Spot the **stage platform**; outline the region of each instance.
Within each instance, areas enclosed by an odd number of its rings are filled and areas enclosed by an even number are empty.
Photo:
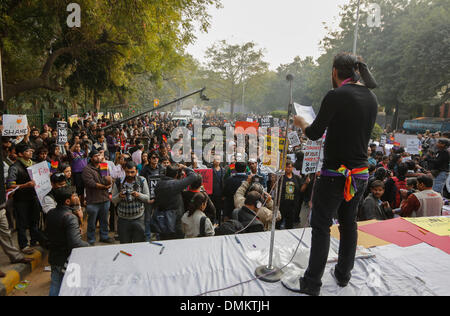
[[[65,276],[60,296],[194,296],[209,292],[206,295],[229,296],[285,296],[300,295],[286,289],[281,283],[267,283],[257,280],[247,282],[255,278],[254,271],[259,265],[267,265],[270,232],[243,235],[223,236],[204,238],[163,241],[164,249],[160,255],[161,247],[153,244],[145,243],[82,248],[74,250],[70,259],[70,266]],[[369,249],[361,248],[355,263],[352,280],[346,288],[338,287],[329,270],[334,267],[337,256],[339,241],[332,237],[329,259],[324,275],[321,295],[393,296],[398,295],[450,295],[450,255],[440,250],[423,243],[410,247],[403,248],[390,244]],[[303,233],[302,242],[292,263],[283,269],[285,280],[296,280],[303,274],[308,262],[311,228],[303,229],[276,231],[274,264],[279,267],[286,265],[292,257]],[[131,257],[121,254],[113,261],[120,250],[130,253]],[[227,288],[240,282],[245,282],[239,286]],[[223,288],[229,289],[211,292]]]

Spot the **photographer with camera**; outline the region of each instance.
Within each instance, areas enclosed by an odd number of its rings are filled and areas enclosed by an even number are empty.
[[[145,227],[144,220],[145,204],[149,202],[150,198],[150,194],[146,178],[137,175],[137,165],[132,161],[126,162],[125,169],[126,176],[122,181],[120,178],[115,180],[112,193],[112,202],[117,206],[118,222],[118,229],[119,239],[121,244],[129,243],[144,242],[145,240]]]
[[[235,209],[240,209],[245,204],[245,200],[248,194],[255,191],[259,193],[263,198],[265,204],[257,210],[257,214],[256,214],[264,226],[265,230],[270,230],[272,221],[273,213],[273,201],[271,197],[264,189],[259,180],[257,175],[249,175],[246,181],[242,182],[241,186],[239,187],[234,196],[234,203]],[[277,222],[281,220],[281,214],[279,211],[276,220]]]

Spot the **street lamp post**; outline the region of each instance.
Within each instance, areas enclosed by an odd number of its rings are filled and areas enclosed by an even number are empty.
[[[357,45],[358,34],[359,28],[360,10],[360,4],[361,0],[358,0],[357,15],[357,19],[356,24],[354,37],[353,50],[353,55],[356,55]]]

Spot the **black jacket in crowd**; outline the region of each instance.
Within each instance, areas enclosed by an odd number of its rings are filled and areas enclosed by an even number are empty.
[[[255,218],[256,214],[245,206],[244,206],[239,210],[238,215],[238,219],[241,224],[245,227],[249,225],[242,233],[264,232],[264,224],[257,218]]]
[[[237,190],[241,185],[243,181],[246,181],[248,177],[247,174],[243,173],[237,173],[226,179],[225,181],[223,194],[225,198],[224,209],[224,216],[231,217],[231,215],[234,209],[234,196]]]
[[[157,185],[155,189],[156,197],[156,204],[160,211],[176,210],[178,215],[180,218],[184,213],[184,205],[182,196],[182,192],[197,179],[195,172],[189,168],[185,168],[186,178],[180,180],[164,176],[161,180]]]
[[[89,245],[81,239],[80,228],[78,218],[74,215],[69,207],[59,205],[54,209],[48,212],[46,222],[46,232],[49,243],[49,261],[50,265],[63,267],[71,253],[73,248],[88,247]]]

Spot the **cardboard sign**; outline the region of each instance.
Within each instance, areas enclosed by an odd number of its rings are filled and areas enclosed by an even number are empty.
[[[213,193],[213,170],[211,169],[195,169],[194,171],[202,175],[203,183],[202,182],[203,187],[209,196],[210,195]]]
[[[27,135],[28,131],[28,123],[27,116],[25,115],[12,115],[4,114],[2,119],[3,123],[3,127],[2,136],[7,136],[11,137]]]
[[[59,121],[57,123],[57,145],[65,145],[68,141],[68,135],[67,126],[67,122]]]
[[[44,161],[40,163],[27,168],[28,173],[31,179],[36,182],[35,190],[42,207],[43,199],[52,189],[50,178],[50,172],[47,161]]]
[[[297,132],[293,131],[288,134],[289,146],[291,147],[295,147],[301,145],[301,142],[298,136]]]
[[[294,104],[295,110],[298,116],[300,116],[304,118],[307,123],[311,125],[314,121],[316,117],[316,115],[312,106],[305,106],[295,103]]]
[[[320,162],[323,150],[322,146],[323,138],[321,140],[315,141],[308,140],[303,149],[304,155],[302,171],[302,174],[308,174],[315,173],[320,170],[321,166],[320,167]]]
[[[257,122],[249,122],[239,121],[235,123],[235,134],[248,134],[257,135],[259,127],[259,123]]]

